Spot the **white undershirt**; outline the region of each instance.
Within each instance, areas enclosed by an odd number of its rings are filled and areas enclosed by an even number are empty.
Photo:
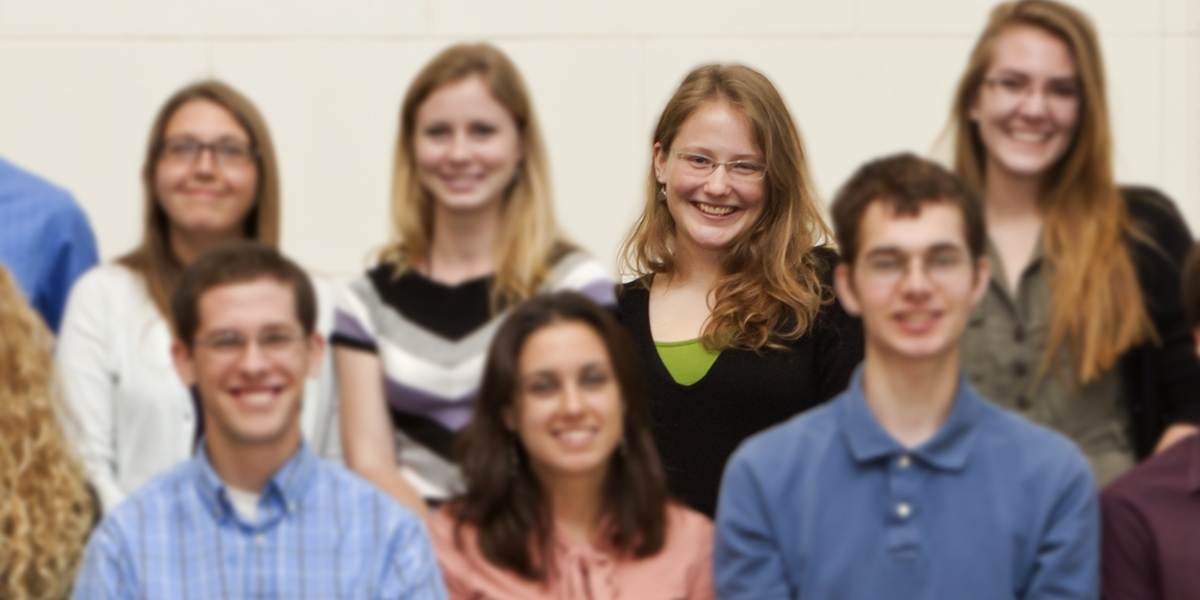
[[[229,500],[238,514],[248,523],[252,524],[256,523],[258,514],[257,505],[260,498],[261,494],[240,490],[228,485],[226,487],[226,493]]]

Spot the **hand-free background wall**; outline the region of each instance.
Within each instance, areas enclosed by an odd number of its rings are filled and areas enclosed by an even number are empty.
[[[763,72],[780,88],[806,140],[818,189],[826,200],[859,163],[878,155],[907,149],[928,154],[946,122],[951,91],[993,2],[975,0],[243,0],[0,0],[0,154],[63,185],[75,194],[92,219],[104,258],[119,256],[138,240],[141,206],[139,168],[150,120],[160,103],[176,88],[195,79],[218,76],[243,90],[261,107],[275,135],[283,174],[285,251],[318,272],[342,277],[361,271],[369,252],[387,237],[390,170],[401,96],[412,76],[435,52],[455,41],[491,40],[511,55],[529,81],[549,144],[560,219],[574,238],[612,267],[622,237],[640,210],[649,163],[649,135],[661,108],[688,70],[707,62],[742,62]],[[1101,30],[1113,106],[1118,179],[1157,186],[1176,199],[1194,231],[1200,230],[1200,0],[1078,0]]]

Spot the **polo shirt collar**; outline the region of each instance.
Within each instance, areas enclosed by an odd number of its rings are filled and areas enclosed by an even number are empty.
[[[303,441],[295,454],[271,477],[262,493],[262,497],[278,507],[280,513],[293,511],[297,506],[313,480],[319,460]],[[232,514],[232,508],[226,498],[226,485],[215,472],[207,456],[207,441],[202,439],[198,451],[192,460],[193,466],[193,481],[199,494],[210,510],[219,517],[223,514]]]
[[[934,436],[917,448],[910,451],[893,438],[881,425],[867,404],[863,390],[863,364],[856,368],[842,405],[842,427],[852,455],[857,462],[864,463],[900,454],[910,454],[926,464],[942,470],[956,471],[965,467],[970,451],[972,434],[978,421],[985,400],[974,391],[961,373],[953,405],[946,421]]]

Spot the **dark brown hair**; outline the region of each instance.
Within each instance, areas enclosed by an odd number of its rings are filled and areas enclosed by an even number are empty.
[[[701,336],[706,349],[737,347],[757,350],[801,337],[815,321],[821,305],[833,301],[832,290],[822,284],[821,273],[827,268],[812,249],[831,238],[815,195],[800,134],[780,94],[765,75],[742,65],[707,65],[691,71],[663,110],[652,141],[668,153],[682,125],[698,109],[707,105],[725,103],[749,122],[757,148],[762,152],[766,162],[763,211],[758,220],[727,245],[722,257],[725,274],[712,289],[715,303]],[[660,185],[651,167],[643,213],[625,239],[620,253],[624,272],[641,277],[674,272],[675,221],[659,195]]]
[[[985,189],[987,152],[971,113],[991,64],[996,43],[1006,33],[1019,27],[1034,27],[1055,37],[1067,46],[1074,60],[1080,92],[1078,123],[1073,142],[1063,157],[1048,172],[1038,201],[1043,217],[1041,241],[1048,264],[1053,267],[1046,348],[1038,375],[1045,374],[1059,359],[1062,345],[1068,346],[1076,383],[1088,384],[1116,364],[1121,353],[1145,340],[1157,340],[1126,242],[1129,237],[1144,238],[1134,225],[1114,178],[1105,71],[1098,37],[1089,18],[1076,8],[1051,0],[1023,0],[996,5],[970,56],[954,97],[951,119],[955,153],[954,171],[966,184],[979,191]]]
[[[258,186],[254,204],[246,216],[243,227],[244,237],[273,246],[278,245],[280,212],[280,186],[279,173],[272,141],[265,120],[250,100],[233,88],[219,81],[209,80],[189,85],[173,94],[158,111],[151,128],[142,170],[144,200],[144,223],[142,240],[137,248],[120,258],[119,262],[137,273],[144,283],[151,299],[165,319],[170,319],[170,297],[184,267],[170,249],[168,218],[156,194],[156,172],[167,126],[177,110],[196,99],[210,101],[226,109],[246,132],[253,150],[258,171]]]
[[[919,215],[923,205],[935,203],[949,203],[959,209],[963,218],[964,236],[973,259],[984,255],[986,244],[985,220],[981,203],[970,189],[951,173],[936,163],[918,157],[910,153],[904,153],[873,160],[860,167],[838,193],[831,207],[831,214],[842,262],[852,267],[858,254],[862,216],[870,205],[876,202],[889,202],[897,215]]]
[[[202,295],[213,288],[229,284],[248,282],[263,278],[270,278],[290,287],[293,292],[296,315],[306,335],[312,335],[316,322],[316,299],[313,287],[306,273],[297,265],[273,247],[257,242],[246,241],[220,247],[203,254],[183,271],[172,295],[170,305],[177,339],[190,347],[200,323],[199,305]]]
[[[543,581],[554,566],[547,561],[552,555],[553,517],[546,493],[533,472],[519,440],[506,426],[504,412],[517,402],[520,354],[527,340],[536,331],[554,323],[579,322],[591,327],[605,342],[624,404],[624,448],[613,453],[603,489],[602,515],[609,528],[605,537],[613,550],[640,558],[656,554],[662,548],[666,533],[666,510],[669,497],[660,461],[652,436],[649,413],[643,398],[643,375],[633,340],[611,314],[583,296],[571,291],[538,296],[517,307],[500,327],[489,352],[474,417],[459,439],[455,450],[466,481],[466,492],[448,506],[456,518],[456,543],[462,546],[461,529],[465,523],[477,528],[479,549],[487,560],[528,580]],[[519,458],[515,467],[510,459],[514,450]]]
[[[1194,330],[1200,326],[1200,244],[1195,244],[1189,253],[1184,266],[1182,280],[1182,293],[1183,305],[1189,329]]]

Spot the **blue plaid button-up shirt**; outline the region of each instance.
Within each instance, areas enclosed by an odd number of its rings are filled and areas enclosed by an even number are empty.
[[[202,450],[192,459],[151,483],[111,511],[92,537],[74,592],[75,600],[264,599],[364,599],[445,600],[445,594],[436,560],[422,522],[418,518],[366,482],[341,467],[322,462],[305,446],[270,480],[259,501],[257,523],[247,523],[233,508],[225,489]]]

